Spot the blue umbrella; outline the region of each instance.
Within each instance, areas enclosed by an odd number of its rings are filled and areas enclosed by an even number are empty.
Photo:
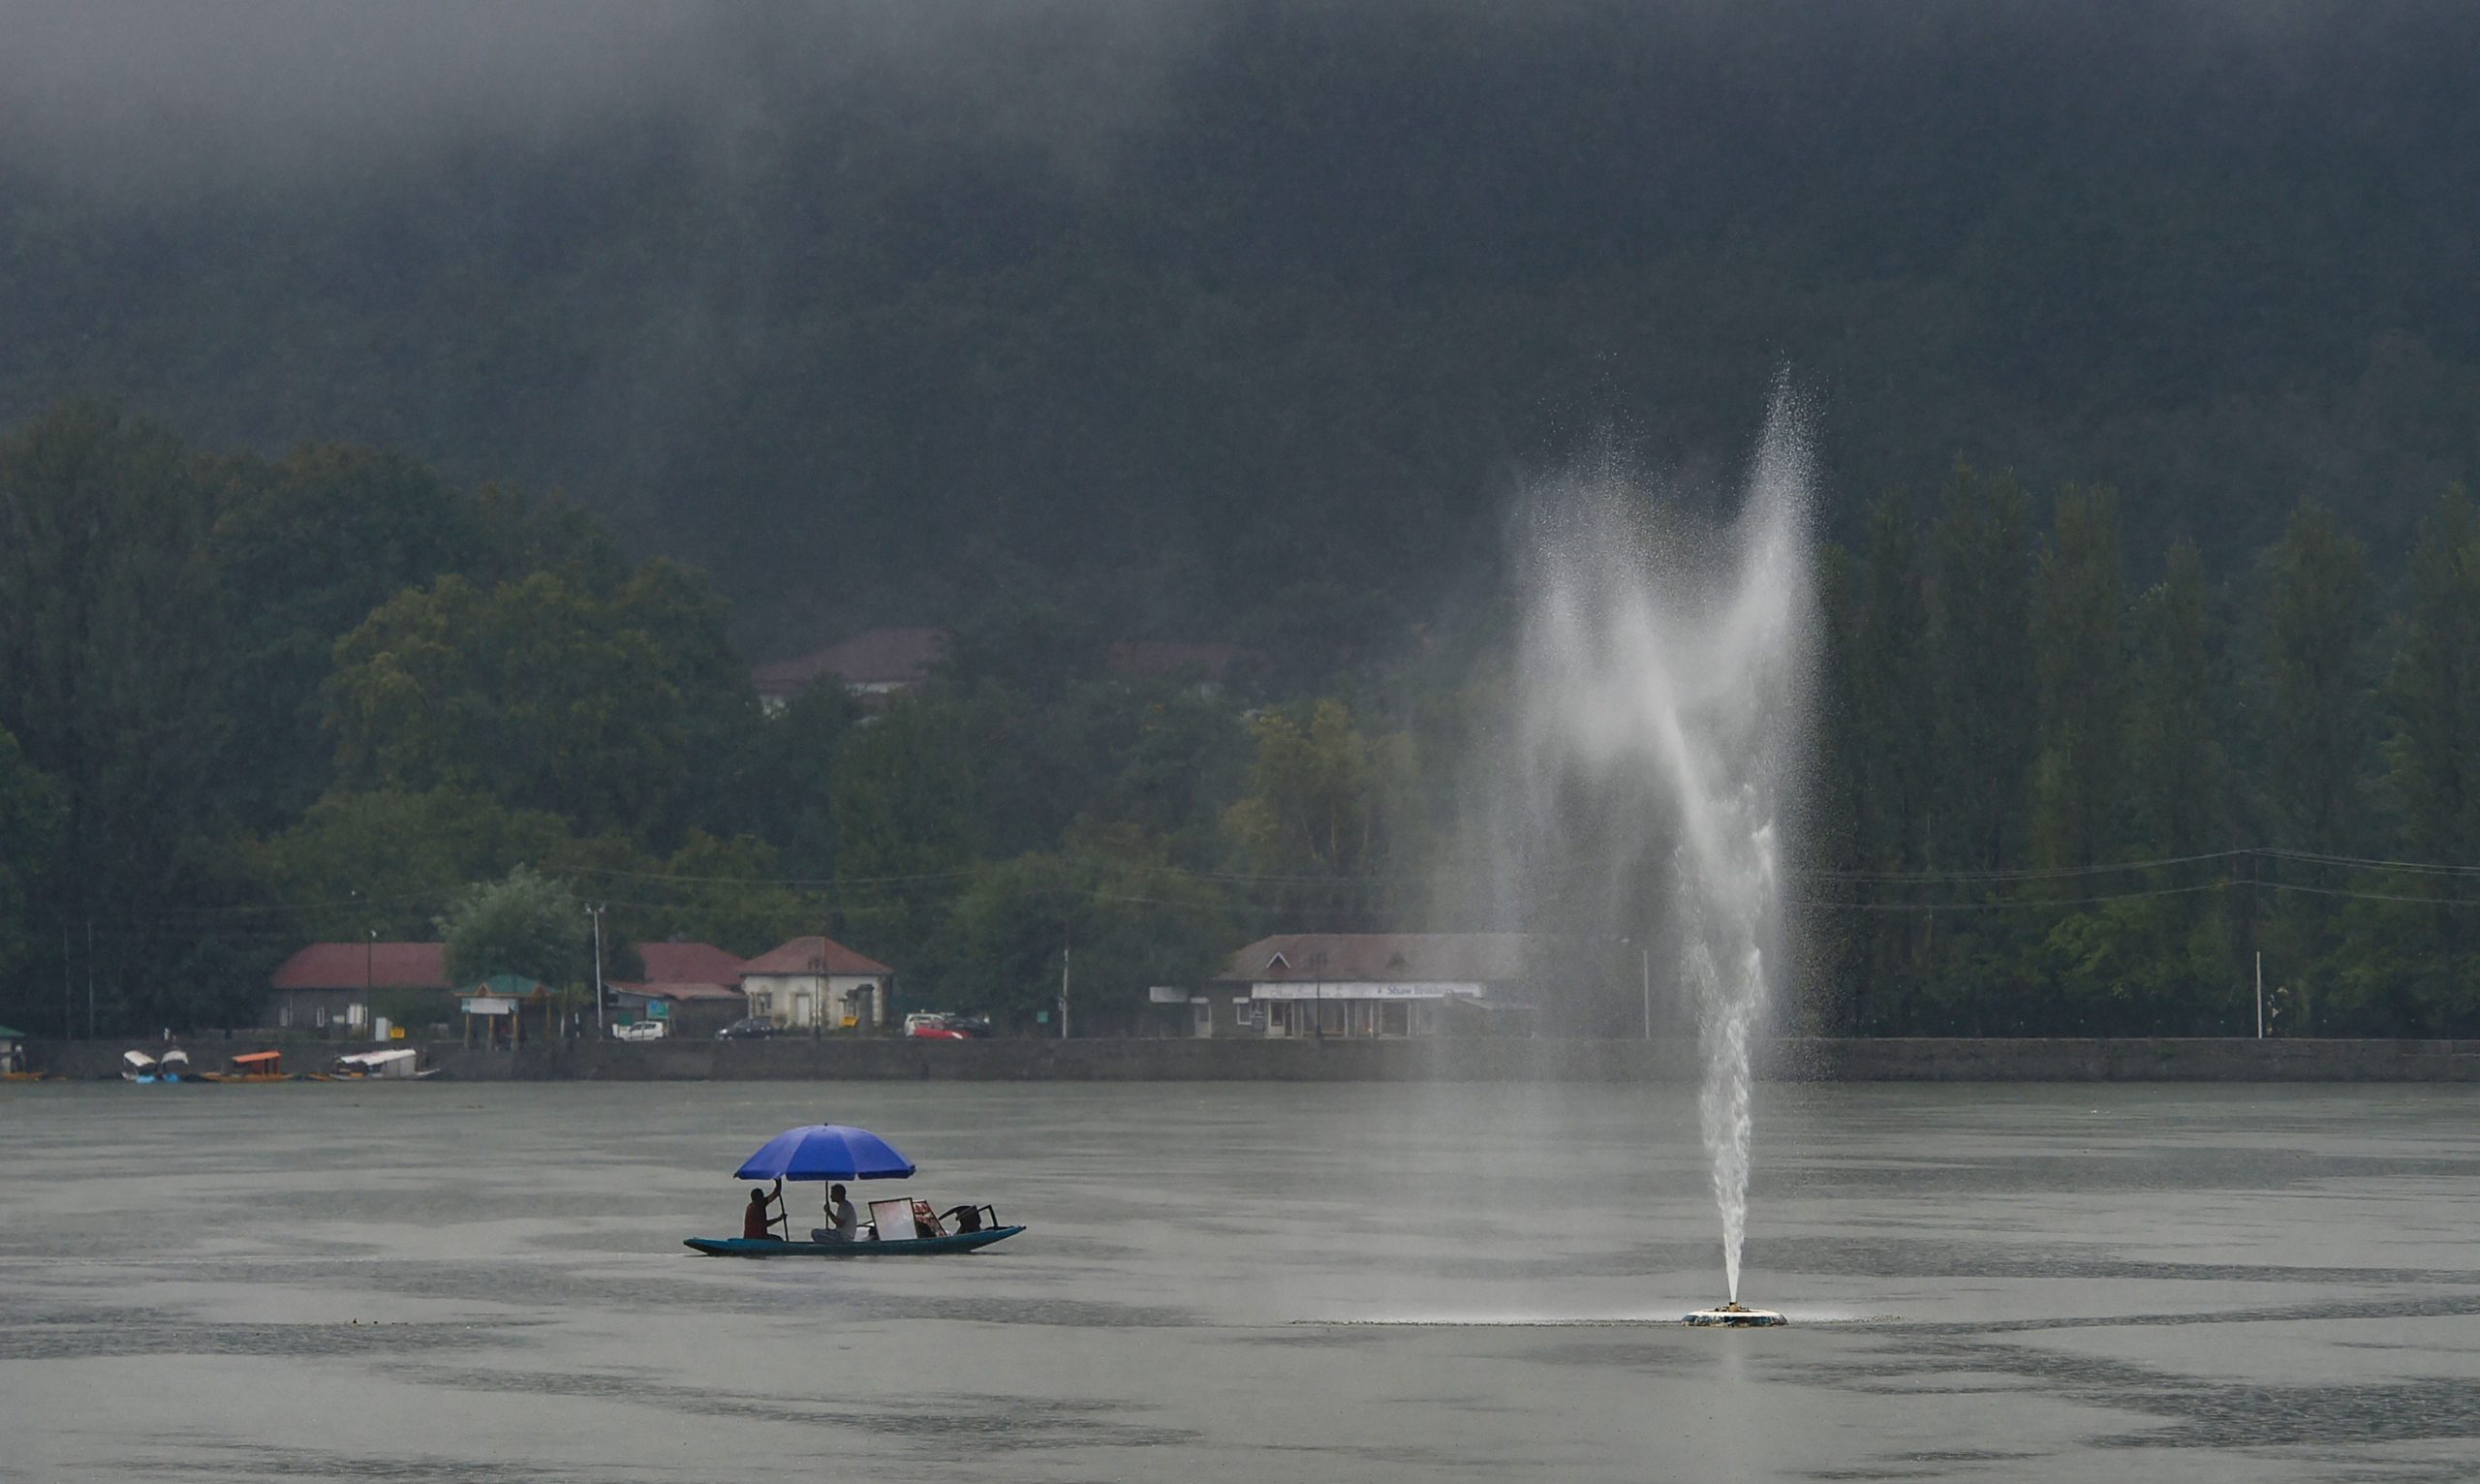
[[[791,1128],[772,1138],[741,1165],[733,1178],[745,1180],[832,1181],[908,1178],[916,1167],[884,1140],[863,1128],[841,1125],[814,1125]]]

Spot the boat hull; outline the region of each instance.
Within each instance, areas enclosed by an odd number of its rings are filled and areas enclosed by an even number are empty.
[[[739,1238],[686,1238],[684,1245],[705,1255],[747,1257],[839,1257],[923,1255],[971,1252],[1025,1231],[1024,1225],[1005,1225],[978,1231],[896,1241],[809,1242]]]

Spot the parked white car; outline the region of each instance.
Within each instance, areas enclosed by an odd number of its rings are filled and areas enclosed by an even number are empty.
[[[644,1041],[662,1039],[667,1031],[665,1022],[648,1019],[627,1024],[614,1024],[609,1028],[613,1038],[632,1041]]]

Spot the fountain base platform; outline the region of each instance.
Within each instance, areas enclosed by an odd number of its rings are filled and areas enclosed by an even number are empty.
[[[1766,1327],[1782,1326],[1788,1321],[1778,1312],[1748,1308],[1734,1301],[1716,1308],[1692,1312],[1685,1315],[1683,1322],[1691,1327]]]

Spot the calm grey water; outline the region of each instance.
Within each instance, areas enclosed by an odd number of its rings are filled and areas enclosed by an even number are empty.
[[[1719,1297],[1719,1244],[1691,1095],[1680,1089],[1538,1086],[425,1085],[392,1087],[0,1088],[0,1477],[710,1480],[715,1478],[1243,1479],[2466,1479],[2480,1473],[2480,1097],[2464,1088],[1763,1088],[1745,1294],[1797,1321],[1768,1332],[1695,1332],[1658,1322]],[[1034,1229],[972,1257],[802,1264],[698,1258],[678,1238],[737,1231],[736,1161],[779,1128],[824,1118],[872,1126],[910,1153],[941,1205],[976,1196]]]

